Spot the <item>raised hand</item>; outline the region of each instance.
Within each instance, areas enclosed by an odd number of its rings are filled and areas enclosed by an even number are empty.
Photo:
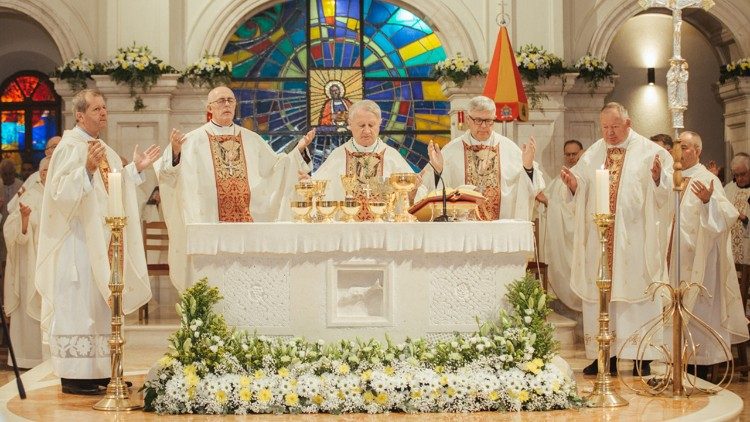
[[[691,190],[704,204],[708,203],[714,190],[714,182],[712,179],[708,188],[699,180],[696,180],[691,183]]]
[[[572,194],[575,194],[577,189],[577,178],[567,167],[563,166],[560,175],[563,182],[568,188]]]
[[[170,143],[172,150],[173,157],[179,155],[181,152],[181,148],[184,143],[187,137],[180,131],[175,128],[173,128],[170,134]]]
[[[24,204],[19,201],[20,212],[21,216],[22,229],[22,233],[25,234],[27,233],[31,210],[32,209],[28,206]]]
[[[159,147],[156,145],[152,145],[143,152],[141,154],[138,150],[139,146],[137,144],[134,149],[133,156],[133,162],[135,165],[138,172],[140,172],[144,169],[150,165],[159,158],[161,152]]]
[[[105,148],[101,141],[97,139],[88,143],[88,148],[86,165],[86,169],[89,173],[93,173],[97,170],[102,159],[105,155]]]
[[[659,186],[660,180],[661,170],[662,168],[660,158],[658,154],[656,154],[653,163],[651,170],[651,172],[652,178],[656,185]]]
[[[311,179],[311,177],[308,173],[301,170],[298,170],[298,181],[302,181]]]
[[[297,147],[300,152],[303,152],[307,147],[314,139],[316,134],[316,128],[313,128],[305,134],[299,142],[298,141]]]
[[[428,146],[428,152],[429,162],[433,168],[436,173],[442,173],[444,164],[443,156],[440,147],[431,140]]]
[[[718,177],[720,169],[720,168],[714,160],[710,160],[706,167],[708,171]]]
[[[533,136],[530,135],[529,142],[521,146],[522,154],[522,161],[524,169],[531,170],[533,167],[533,163],[535,155],[536,147],[536,142]]]

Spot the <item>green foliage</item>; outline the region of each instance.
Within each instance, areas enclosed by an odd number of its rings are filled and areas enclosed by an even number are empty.
[[[750,58],[742,58],[720,67],[720,83],[724,83],[730,80],[736,80],[740,77],[750,77]]]

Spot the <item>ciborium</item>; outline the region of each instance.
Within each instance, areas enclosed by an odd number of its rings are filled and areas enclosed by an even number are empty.
[[[312,202],[308,201],[291,201],[291,210],[294,216],[294,222],[310,222],[310,213],[312,209]]]
[[[316,185],[315,181],[311,180],[303,180],[294,185],[295,192],[299,195],[300,199],[301,198],[308,201],[311,201],[314,194],[316,190]]]
[[[380,201],[373,201],[368,204],[369,209],[373,216],[373,221],[378,222],[383,222],[383,215],[386,210],[386,202]]]
[[[317,205],[317,210],[322,222],[332,222],[335,214],[339,207],[339,201],[319,201]]]
[[[357,185],[357,181],[355,176],[351,175],[340,175],[342,186],[345,192],[345,197],[348,201],[348,199],[353,199],[355,190]]]
[[[355,217],[359,212],[361,207],[361,203],[359,201],[347,199],[341,203],[341,208],[345,216],[345,222],[351,222],[355,221]]]
[[[417,180],[417,174],[413,173],[395,173],[390,175],[389,180],[390,185],[396,190],[396,199],[394,213],[394,221],[399,222],[411,222],[417,219],[408,212],[409,206],[409,193],[415,188]]]

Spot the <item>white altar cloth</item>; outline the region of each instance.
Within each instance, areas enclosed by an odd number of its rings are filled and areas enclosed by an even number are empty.
[[[253,223],[191,224],[187,226],[188,273],[192,282],[206,276],[212,285],[218,286],[224,298],[219,308],[229,324],[268,335],[299,336],[329,340],[373,336],[382,339],[385,332],[398,341],[407,336],[437,338],[457,331],[468,332],[476,329],[475,316],[483,320],[495,317],[503,302],[508,283],[522,276],[534,248],[532,223],[524,221],[504,220],[489,222],[422,223],[341,223],[319,224],[282,223]]]

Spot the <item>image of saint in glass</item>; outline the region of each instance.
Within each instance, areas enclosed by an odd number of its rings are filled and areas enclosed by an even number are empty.
[[[342,128],[346,127],[348,115],[348,108],[352,103],[349,99],[345,98],[345,88],[343,83],[337,80],[330,80],[325,86],[324,91],[327,98],[321,110],[321,116],[319,122],[321,126],[337,126]]]

